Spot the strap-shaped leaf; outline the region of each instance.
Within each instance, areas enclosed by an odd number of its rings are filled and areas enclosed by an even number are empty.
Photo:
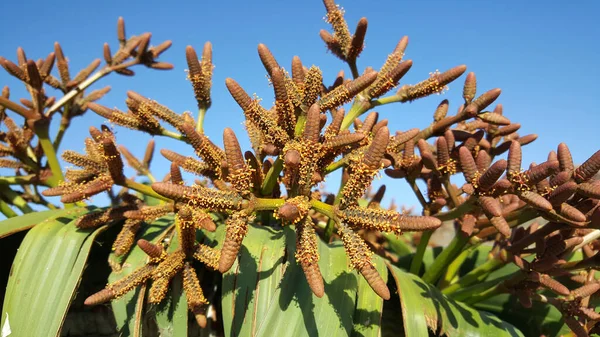
[[[521,332],[511,324],[502,321],[492,314],[482,311],[478,311],[464,304],[445,297],[438,289],[422,280],[416,276],[408,273],[388,263],[388,268],[396,284],[399,295],[405,334],[409,336],[431,336],[430,332],[437,336],[524,336]]]
[[[29,229],[41,222],[49,218],[65,212],[65,210],[60,209],[56,210],[50,210],[38,212],[27,213],[20,216],[7,219],[0,222],[0,238],[6,237],[16,233],[22,231]]]
[[[356,328],[356,333],[365,336],[375,336],[379,334],[379,324],[382,306],[382,301],[356,272],[351,270],[341,243],[329,245],[319,241],[320,267],[325,282],[325,296],[318,298],[310,290],[301,267],[295,260],[295,231],[289,227],[279,230],[251,226],[238,258],[231,270],[223,275],[223,296],[222,301],[225,336],[275,336],[279,335],[308,336],[350,336]],[[383,267],[383,261],[375,257],[377,269]]]
[[[60,336],[60,331],[69,307],[79,284],[89,254],[95,239],[107,226],[89,230],[78,229],[74,224],[74,219],[90,210],[89,208],[77,208],[58,213],[58,217],[52,217],[34,227],[25,237],[14,261],[12,273],[9,279],[2,314],[2,327],[9,323],[13,336]]]

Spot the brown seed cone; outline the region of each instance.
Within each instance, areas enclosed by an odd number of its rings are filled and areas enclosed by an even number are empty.
[[[510,120],[502,115],[492,112],[485,112],[477,115],[477,117],[484,121],[485,122],[496,125],[510,125]]]
[[[576,182],[580,183],[585,182],[592,178],[600,169],[600,150],[595,153],[587,160],[582,164],[574,171],[573,176]]]
[[[500,159],[493,164],[479,177],[478,182],[478,188],[482,191],[486,191],[490,190],[502,175],[507,167],[507,161],[503,159]]]
[[[582,183],[578,185],[577,193],[581,195],[589,198],[600,199],[600,181],[598,180]]]
[[[358,270],[363,276],[375,293],[383,299],[385,300],[389,300],[391,296],[389,289],[381,277],[376,269],[370,264],[366,264]]]
[[[374,136],[372,141],[364,156],[362,161],[368,168],[373,169],[381,169],[381,161],[386,151],[389,139],[389,129],[386,127],[382,127]]]
[[[304,85],[304,96],[301,102],[306,106],[311,106],[316,102],[318,98],[321,93],[321,88],[323,84],[323,79],[321,70],[315,66],[311,66],[306,74]]]
[[[400,151],[402,146],[410,140],[411,140],[419,134],[420,129],[414,128],[401,133],[396,133],[396,135],[390,139],[388,146],[388,151],[395,153]]]
[[[576,222],[585,222],[587,219],[585,215],[580,211],[576,208],[566,203],[562,203],[560,206],[560,214],[569,219]]]
[[[298,56],[294,56],[292,60],[292,78],[294,82],[297,86],[302,86],[304,85],[305,75],[304,68],[302,62]]]
[[[150,257],[151,261],[155,263],[163,260],[166,256],[166,252],[161,244],[154,244],[144,239],[137,240],[138,247],[143,251]]]
[[[499,233],[501,233],[504,237],[508,238],[511,234],[511,230],[508,224],[504,218],[504,217],[500,216],[496,217],[492,216],[490,219],[491,224],[497,229]]]
[[[186,262],[184,266],[182,275],[183,281],[183,287],[186,295],[188,307],[191,310],[203,305],[208,304],[208,302],[205,297],[198,278],[196,272],[189,262]]]
[[[467,74],[467,75],[463,89],[463,97],[465,101],[466,104],[469,104],[474,99],[476,92],[476,77],[474,72],[471,72]]]
[[[319,257],[317,239],[317,237],[310,217],[306,217],[296,225],[296,247],[295,258],[302,268],[309,286],[314,294],[319,298],[324,295],[324,285],[322,276],[318,265]]]
[[[551,204],[557,206],[568,200],[577,190],[577,185],[574,181],[569,181],[557,187],[548,195],[548,199]]]
[[[543,274],[539,275],[539,280],[537,280],[539,283],[548,289],[559,295],[567,296],[571,293],[570,292],[568,288],[558,281],[547,275]]]
[[[151,304],[158,304],[162,302],[166,295],[168,290],[169,284],[170,279],[165,277],[160,277],[155,279],[154,278],[150,288],[148,298],[148,302]]]
[[[464,113],[471,116],[474,116],[491,104],[498,98],[501,93],[501,89],[496,88],[488,91],[483,94],[473,101],[464,109]]]
[[[350,134],[342,134],[332,138],[326,141],[323,145],[328,148],[335,149],[341,148],[350,145],[357,144],[365,138],[365,134],[361,133],[352,133]]]
[[[435,122],[439,121],[445,118],[447,114],[448,110],[449,102],[446,98],[437,106],[436,111],[435,110],[433,118]]]
[[[560,170],[561,171],[572,171],[574,170],[574,166],[572,157],[570,151],[568,147],[565,143],[561,143],[558,145],[557,152],[557,157],[559,162]]]
[[[178,210],[177,216],[177,228],[180,242],[181,250],[185,253],[186,257],[190,257],[193,253],[195,249],[196,237],[196,228],[194,224],[193,214],[190,207],[183,207]]]
[[[135,236],[142,224],[142,220],[134,220],[128,219],[126,221],[114,242],[112,249],[117,257],[122,256],[129,252],[134,243]]]
[[[520,137],[515,141],[519,142],[520,145],[526,145],[530,143],[531,143],[537,139],[537,134],[530,134],[522,137]]]
[[[225,160],[225,153],[204,135],[198,133],[193,125],[184,122],[179,128],[185,135],[188,139],[190,143],[194,148],[196,154],[206,162],[217,177],[221,175],[220,174],[222,164]]]
[[[109,172],[112,179],[116,184],[123,185],[126,179],[123,173],[123,162],[121,158],[120,154],[115,145],[113,139],[107,138],[102,139],[102,147],[104,154],[107,167]]]
[[[577,298],[583,298],[591,296],[599,290],[600,290],[600,283],[596,281],[596,282],[589,283],[571,291],[569,297],[574,299]]]
[[[523,191],[519,193],[519,198],[524,201],[528,204],[533,207],[544,211],[548,211],[552,210],[552,204],[547,200],[543,197],[535,192],[531,191]]]
[[[186,257],[184,251],[178,250],[168,254],[164,260],[160,262],[156,268],[152,273],[152,279],[155,280],[162,278],[169,280],[175,276],[179,271],[181,271],[184,265],[184,261]]]
[[[352,37],[351,41],[348,47],[347,56],[348,60],[355,60],[359,56],[363,49],[364,45],[364,41],[367,29],[368,23],[367,19],[363,17],[359,21],[356,28],[355,33]]]
[[[262,43],[258,45],[258,53],[261,61],[266,70],[270,77],[273,73],[273,70],[280,67],[271,52],[267,47],[267,46]]]
[[[193,256],[197,260],[201,262],[206,266],[214,270],[218,269],[221,253],[219,250],[215,249],[203,244],[198,244]]]
[[[111,288],[105,288],[98,292],[93,294],[85,299],[84,304],[84,305],[89,306],[91,306],[101,304],[109,301],[117,297],[116,296],[116,295]]]
[[[500,202],[495,198],[494,197],[484,196],[479,196],[478,201],[481,206],[486,213],[491,215],[494,217],[501,217],[502,215],[502,210]]]
[[[524,174],[527,178],[528,183],[532,185],[536,184],[550,176],[558,172],[559,168],[559,161],[547,161],[535,166],[524,172]]]
[[[241,247],[242,242],[248,230],[248,216],[242,213],[234,213],[226,220],[226,233],[221,252],[218,268],[219,272],[224,273],[228,271],[235,261]]]
[[[459,148],[459,156],[461,168],[466,181],[471,183],[475,181],[479,177],[479,173],[477,168],[476,163],[471,153],[465,146]]]
[[[378,75],[376,80],[369,87],[367,92],[368,96],[372,98],[376,98],[381,96],[388,92],[393,88],[397,86],[401,78],[409,71],[413,64],[412,60],[407,60],[396,65],[387,72],[380,71]]]

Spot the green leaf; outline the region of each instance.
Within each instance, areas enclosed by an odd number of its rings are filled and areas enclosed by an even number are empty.
[[[478,311],[466,305],[443,296],[439,290],[433,286],[426,283],[415,275],[407,273],[388,263],[389,270],[392,275],[398,290],[405,332],[407,336],[430,336],[430,331],[437,336],[523,336],[523,334],[512,325],[502,321],[495,316],[484,311]]]
[[[183,292],[183,288],[181,275],[179,274],[171,280],[170,291],[164,300],[156,307],[155,316],[155,320],[158,331],[160,337],[188,337],[188,310],[186,298]],[[167,252],[171,253],[179,248],[179,241],[177,235],[173,235]]]
[[[49,219],[38,224],[26,235],[16,256],[8,283],[2,314],[2,328],[9,324],[13,336],[58,336],[69,307],[79,283],[89,254],[95,239],[107,226],[94,229],[81,230],[74,226],[74,219],[90,210],[89,208],[75,208],[62,213],[58,217]]]
[[[37,212],[29,213],[20,216],[7,219],[0,222],[0,238],[6,237],[21,231],[23,231],[31,228],[37,224],[51,217],[55,217],[60,214],[67,212],[69,212],[63,209],[59,209],[57,210],[49,210]]]
[[[135,290],[128,293],[118,299],[111,301],[111,305],[117,326],[117,330],[124,336],[142,336],[142,327],[144,300],[146,292],[146,287],[140,287]],[[128,275],[132,272],[146,263],[147,259],[147,255],[135,244],[132,249],[123,262],[122,268],[118,271],[112,272],[109,276],[108,282],[111,283],[120,279]],[[164,217],[142,227],[141,237],[149,241],[153,241],[169,227],[172,223],[172,217]],[[113,261],[119,261],[112,254],[109,258]]]
[[[319,241],[320,267],[325,283],[325,295],[321,298],[316,297],[310,289],[301,268],[295,260],[295,231],[288,226],[282,230],[251,226],[245,239],[238,259],[231,269],[223,275],[223,287],[222,306],[225,336],[276,336],[280,335],[307,336],[348,336],[352,334],[355,327],[361,329],[355,335],[362,333],[366,336],[379,334],[379,322],[382,301],[373,301],[372,290],[362,302],[361,297],[366,293],[365,284],[361,286],[356,272],[350,270],[344,250],[339,242],[329,245]],[[375,256],[376,267],[384,266],[382,260]]]
[[[367,281],[361,276],[357,276],[358,284],[356,304],[356,308],[354,314],[354,328],[352,334],[353,337],[375,337],[380,336],[382,314],[383,310],[384,300],[375,293],[369,285]],[[373,256],[375,261],[376,261],[375,266],[382,278],[384,282],[387,282],[387,276],[386,266],[383,260],[377,256]]]

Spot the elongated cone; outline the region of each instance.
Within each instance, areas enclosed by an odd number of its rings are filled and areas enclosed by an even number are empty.
[[[234,213],[226,220],[226,234],[222,249],[218,267],[219,272],[224,273],[228,271],[235,261],[241,247],[242,242],[248,230],[248,226],[247,224],[248,218],[245,214],[239,213]]]
[[[501,93],[501,89],[496,88],[486,92],[474,100],[465,108],[464,113],[471,116],[474,116],[481,111],[494,102],[498,98]]]
[[[509,149],[507,171],[510,180],[510,177],[520,173],[521,169],[522,154],[521,150],[521,146],[517,141],[512,141]]]
[[[548,201],[554,205],[559,205],[568,200],[577,190],[577,185],[574,181],[569,181],[557,187],[548,195]]]
[[[527,178],[528,183],[532,185],[537,183],[558,172],[559,168],[559,161],[547,161],[535,166],[524,172],[524,174]]]
[[[507,160],[501,159],[494,163],[479,177],[478,184],[478,188],[483,191],[489,191],[496,182],[503,174],[507,167]]]
[[[539,209],[544,211],[548,211],[552,210],[552,204],[542,196],[532,191],[523,191],[519,194],[519,198],[524,201],[531,206]]]
[[[318,265],[319,257],[317,246],[317,237],[310,217],[306,217],[304,221],[300,221],[296,226],[296,250],[295,257],[302,268],[306,277],[306,279],[311,289],[316,296],[320,298],[324,295],[324,285],[322,276]]]
[[[587,160],[576,169],[575,170],[573,176],[576,182],[580,183],[585,182],[592,178],[600,169],[600,150],[595,153]]]
[[[570,151],[568,147],[565,143],[561,143],[558,145],[557,152],[557,157],[559,162],[560,170],[563,171],[572,171],[574,170],[574,166],[572,157]]]
[[[341,237],[348,257],[349,257],[351,265],[360,272],[371,287],[380,297],[386,300],[390,298],[390,293],[388,287],[382,279],[377,271],[373,266],[371,260],[372,253],[364,241],[351,229],[345,225],[341,224],[338,232]]]
[[[478,177],[479,173],[474,159],[470,151],[465,147],[460,147],[459,151],[459,155],[460,163],[466,182],[472,182]]]
[[[466,104],[469,104],[474,99],[476,92],[476,77],[474,72],[469,72],[471,73],[468,73],[466,78],[463,90],[463,97],[465,101]]]

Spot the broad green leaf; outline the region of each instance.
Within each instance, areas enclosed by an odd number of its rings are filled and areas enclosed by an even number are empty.
[[[160,337],[188,337],[188,309],[185,295],[182,288],[182,280],[179,274],[171,280],[170,289],[166,297],[155,309],[155,320],[158,331]],[[179,248],[179,241],[177,235],[173,235],[170,243],[167,252],[173,252]]]
[[[28,213],[20,216],[7,219],[0,222],[0,238],[2,238],[31,228],[37,224],[51,217],[55,217],[60,214],[70,211],[70,210],[59,209],[57,210],[49,210],[37,212]]]
[[[443,296],[437,288],[423,281],[415,275],[407,273],[388,263],[389,270],[392,275],[398,290],[405,332],[407,336],[430,336],[430,331],[437,336],[523,336],[523,334],[512,325],[502,321],[495,316],[484,311],[478,311],[466,305]]]
[[[90,210],[88,208],[71,209],[57,217],[41,222],[30,231],[24,239],[15,259],[12,272],[9,278],[2,314],[2,326],[9,320],[13,336],[59,336],[61,327],[82,275],[91,248],[96,237],[107,227],[105,226],[95,229],[81,230],[74,226],[74,219]]]
[[[344,250],[339,242],[329,245],[319,241],[320,267],[325,283],[325,294],[322,299],[314,296],[307,283],[303,272],[295,259],[295,231],[289,227],[279,230],[263,227],[251,226],[245,239],[238,260],[223,277],[223,290],[222,305],[225,336],[316,336],[349,336],[358,322],[365,333],[370,334],[378,330],[380,313],[376,312],[381,306],[379,299],[373,303],[361,302],[360,295],[367,290],[358,281],[357,273],[349,268]],[[376,266],[383,266],[383,262],[376,257]],[[356,313],[357,295],[360,310]],[[369,293],[367,301],[375,299]]]
[[[356,303],[356,308],[354,314],[354,328],[352,332],[352,337],[376,337],[380,336],[381,324],[381,318],[383,310],[384,300],[375,293],[363,277],[359,275],[358,280],[358,285]],[[385,263],[378,256],[374,256],[375,261],[375,267],[385,282],[387,282],[387,272]]]
[[[143,307],[146,287],[140,287],[126,294],[120,298],[112,301],[111,304],[117,326],[117,330],[124,336],[142,336],[142,331]],[[111,283],[120,279],[128,275],[136,269],[146,263],[147,259],[147,255],[135,244],[131,251],[124,260],[121,269],[110,274],[107,282]],[[166,217],[157,220],[150,224],[143,226],[140,236],[149,241],[153,241],[168,228],[172,221],[172,217]],[[118,260],[112,255],[108,258],[114,261]]]

